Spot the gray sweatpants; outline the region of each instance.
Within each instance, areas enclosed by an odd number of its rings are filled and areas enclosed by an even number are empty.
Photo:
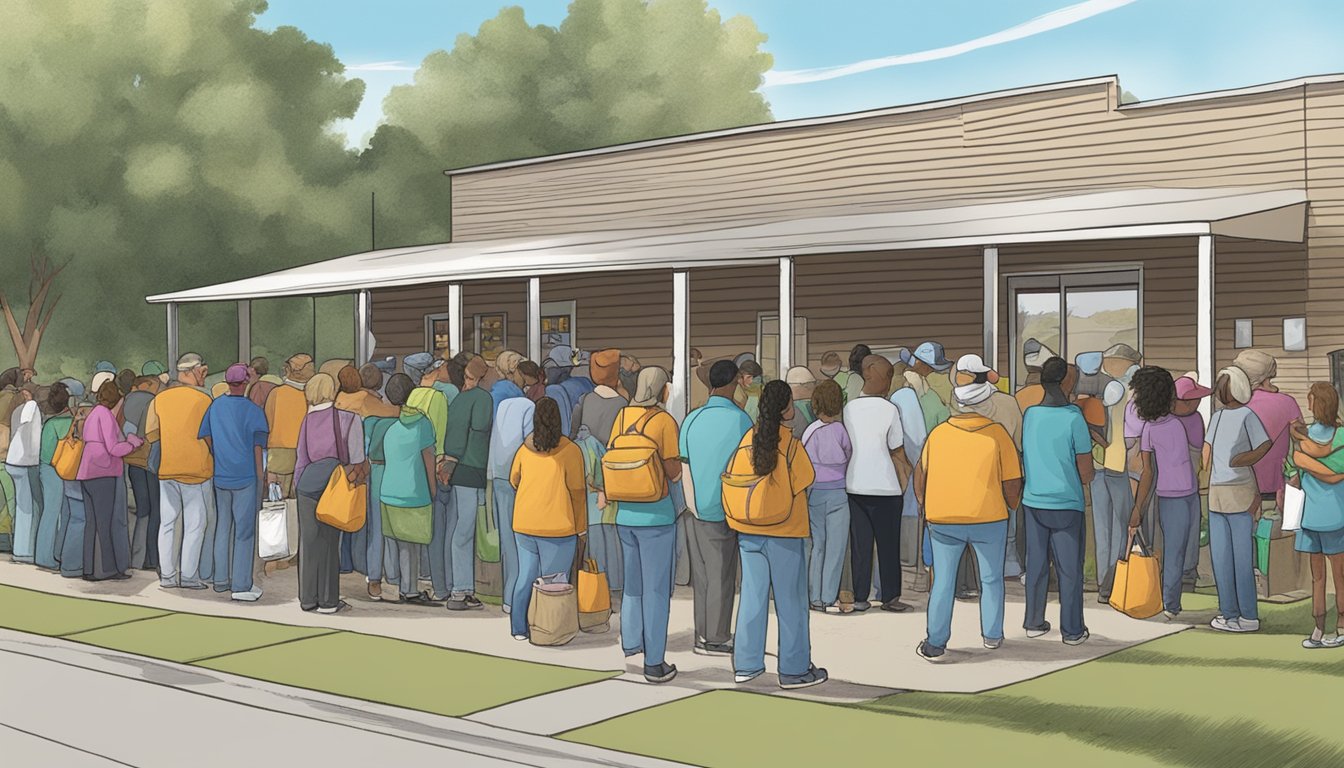
[[[703,521],[687,514],[687,551],[690,569],[690,580],[693,593],[695,636],[697,642],[713,644],[726,644],[732,640],[732,620],[738,556],[737,533],[724,522]]]

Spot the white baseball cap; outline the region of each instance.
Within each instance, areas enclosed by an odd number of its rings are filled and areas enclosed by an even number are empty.
[[[987,374],[987,378],[990,383],[994,383],[998,381],[998,376],[996,372],[985,364],[981,356],[977,354],[967,354],[959,358],[955,366],[956,371],[977,374]]]
[[[816,383],[816,378],[808,367],[796,366],[789,369],[786,374],[785,381],[788,385],[803,385]]]

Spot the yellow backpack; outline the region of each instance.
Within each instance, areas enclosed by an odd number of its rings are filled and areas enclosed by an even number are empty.
[[[667,485],[662,461],[658,454],[658,444],[644,433],[644,428],[659,411],[651,407],[636,423],[625,429],[625,410],[621,414],[621,425],[623,429],[608,443],[608,449],[602,458],[602,471],[605,494],[609,500],[634,503],[658,501],[667,495]]]
[[[722,498],[725,515],[736,522],[753,526],[768,526],[782,523],[789,519],[796,494],[792,486],[791,466],[798,444],[797,440],[791,438],[784,462],[777,462],[773,471],[767,475],[758,475],[753,472],[739,474],[731,471],[738,458],[734,458],[729,464],[729,471],[722,473]],[[752,445],[739,447],[738,452],[747,451],[746,466],[750,468]]]

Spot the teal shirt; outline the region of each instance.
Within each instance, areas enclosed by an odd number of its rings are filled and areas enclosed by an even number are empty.
[[[380,500],[387,505],[405,508],[417,508],[431,505],[432,498],[423,458],[423,451],[435,445],[435,436],[433,428],[428,419],[418,412],[404,414],[388,426],[382,440],[383,467],[380,490]]]
[[[722,475],[743,437],[752,427],[752,419],[730,399],[716,395],[710,397],[706,404],[692,412],[684,421],[679,434],[680,447],[689,464],[697,517],[702,521],[721,522],[726,518],[722,503]]]
[[[1332,485],[1321,481],[1308,473],[1301,472],[1302,489],[1307,496],[1303,514],[1302,527],[1307,530],[1323,532],[1336,531],[1344,527],[1344,482]],[[1317,423],[1308,427],[1308,435],[1315,443],[1331,445],[1332,449],[1344,448],[1344,429],[1336,429]],[[1340,453],[1323,460],[1328,468],[1335,469],[1344,453]]]
[[[47,420],[42,429],[40,445],[40,464],[51,465],[57,444],[67,436],[73,419],[70,415],[54,415]]]
[[[1080,409],[1073,405],[1055,406],[1038,405],[1028,408],[1024,416],[1023,433],[1023,465],[1026,481],[1023,502],[1028,506],[1043,510],[1073,510],[1082,513],[1085,508],[1083,487],[1077,466],[1077,455],[1091,455],[1092,445],[1085,420]]]

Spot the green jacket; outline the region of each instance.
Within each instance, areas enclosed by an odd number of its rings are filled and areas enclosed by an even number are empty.
[[[452,476],[452,485],[485,489],[490,435],[493,421],[493,400],[488,390],[477,387],[461,393],[456,397],[448,415],[447,426],[444,442],[444,454],[459,461]]]

